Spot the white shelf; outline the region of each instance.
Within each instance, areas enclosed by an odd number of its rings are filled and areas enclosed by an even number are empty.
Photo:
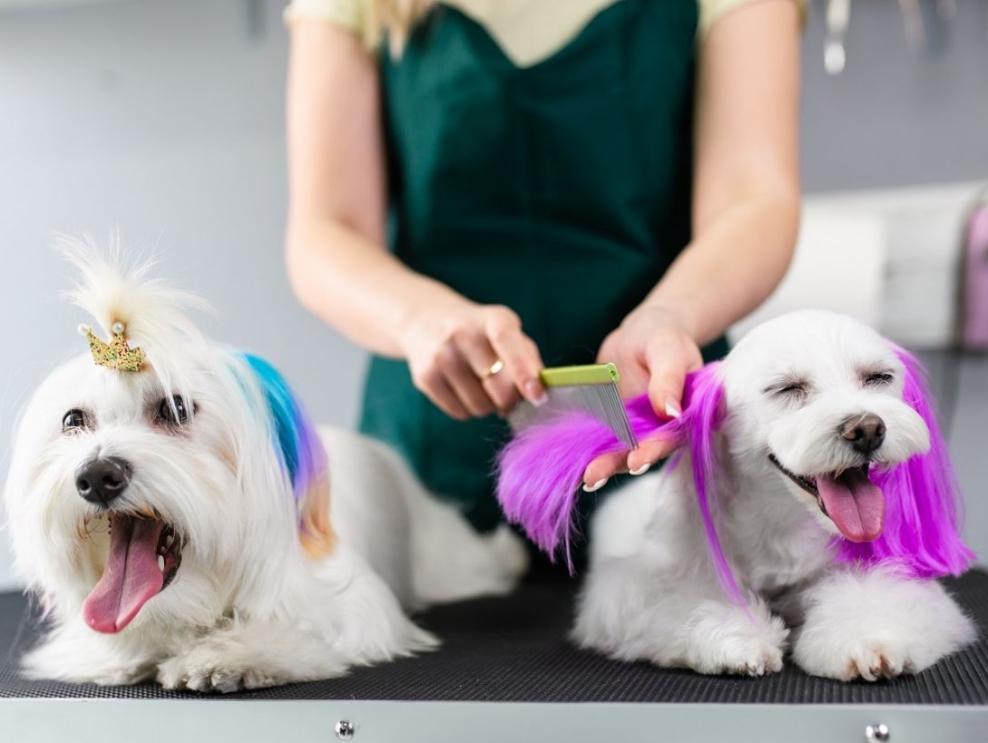
[[[757,311],[731,331],[734,338],[759,322],[802,307],[819,307],[848,314],[871,325],[901,344],[920,349],[941,349],[950,343],[954,328],[962,229],[966,215],[982,184],[962,183],[884,190],[812,195],[805,198],[800,237],[793,266],[775,294]]]

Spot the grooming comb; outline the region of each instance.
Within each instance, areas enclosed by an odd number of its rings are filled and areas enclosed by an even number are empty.
[[[589,414],[607,426],[625,446],[631,449],[637,448],[637,441],[629,421],[624,403],[619,394],[617,384],[620,378],[617,368],[613,363],[560,367],[543,369],[540,374],[540,380],[547,391],[548,401],[539,407],[525,400],[518,404],[508,417],[510,425],[517,431],[567,412],[581,412]]]

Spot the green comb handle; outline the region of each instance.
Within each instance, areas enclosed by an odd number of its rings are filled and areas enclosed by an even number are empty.
[[[570,366],[543,369],[540,373],[540,380],[546,388],[552,387],[617,383],[620,378],[617,368],[613,363]]]

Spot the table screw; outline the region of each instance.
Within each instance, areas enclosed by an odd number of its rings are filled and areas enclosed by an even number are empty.
[[[868,724],[865,729],[866,740],[870,743],[884,743],[891,740],[891,735],[888,726],[882,723]]]
[[[348,741],[352,739],[355,733],[355,726],[350,720],[339,720],[335,726],[335,732],[336,736],[339,740]]]

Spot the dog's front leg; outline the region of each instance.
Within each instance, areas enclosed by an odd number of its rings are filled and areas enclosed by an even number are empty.
[[[161,649],[139,633],[130,633],[126,636],[100,634],[79,621],[61,625],[52,630],[37,647],[25,654],[21,661],[22,674],[27,678],[57,680],[75,683],[92,683],[102,685],[119,685],[132,684],[153,677],[156,658]]]
[[[341,676],[352,666],[380,662],[436,647],[437,641],[405,616],[392,593],[376,575],[358,569],[341,585],[321,579],[311,579],[306,594],[289,601],[285,616],[292,619],[242,619],[228,620],[160,664],[156,678],[165,688],[187,688],[192,690],[229,692],[244,688],[256,688]]]
[[[935,581],[908,578],[888,568],[874,568],[869,570],[846,569],[833,572],[808,588],[803,595],[805,622],[798,632],[793,651],[794,661],[808,673],[848,681],[859,677],[870,681],[921,671],[972,641],[976,634],[974,626],[944,589]]]
[[[654,572],[633,559],[600,560],[590,574],[580,602],[573,638],[583,647],[598,650],[620,660],[645,660],[664,667],[687,667],[704,674],[735,674],[757,676],[781,670],[788,631],[781,620],[773,616],[763,602],[756,598],[748,610],[730,603],[714,578],[698,572],[687,574]]]
[[[213,691],[226,692],[339,676],[345,672],[348,664],[326,641],[300,627],[271,621],[267,622],[231,622],[206,634],[159,665],[156,679],[167,689],[185,688],[205,692]]]

